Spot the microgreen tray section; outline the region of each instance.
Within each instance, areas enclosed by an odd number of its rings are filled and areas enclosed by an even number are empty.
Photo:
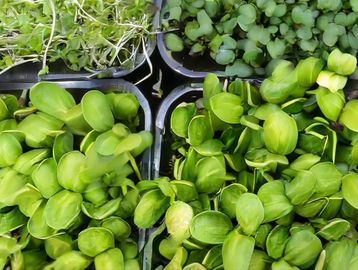
[[[0,244],[2,251],[0,255],[0,268],[63,269],[140,269],[140,251],[144,244],[144,232],[133,226],[133,212],[139,199],[139,194],[135,187],[136,183],[143,178],[150,178],[150,168],[152,136],[151,131],[151,114],[148,102],[138,88],[127,82],[120,80],[94,80],[89,82],[67,81],[59,84],[51,82],[41,82],[34,85],[13,84],[11,90],[1,90],[0,153]]]
[[[4,1],[0,14],[2,25],[0,32],[2,43],[0,55],[0,73],[3,81],[19,82],[23,77],[18,73],[24,70],[28,77],[37,78],[38,74],[42,80],[69,80],[110,77],[123,77],[136,69],[147,61],[154,50],[156,43],[154,33],[158,25],[158,18],[156,2],[147,0],[133,1],[111,1],[82,2],[74,1],[42,1],[13,3],[13,1]]]
[[[163,0],[160,18],[162,33],[158,35],[158,48],[164,60],[175,71],[185,76],[195,78],[203,78],[209,71],[221,76],[256,77],[267,77],[278,58],[292,61],[296,64],[298,60],[311,56],[326,59],[331,51],[336,48],[356,56],[358,48],[358,30],[357,19],[358,5],[356,0],[346,1],[327,1],[323,0],[307,1],[281,1],[265,0],[243,1],[221,0]]]
[[[139,203],[151,209],[151,215],[136,224],[147,228],[154,226],[150,231],[144,252],[145,269],[223,269],[227,270],[268,269],[353,269],[357,267],[357,234],[356,227],[358,212],[358,169],[358,129],[356,125],[358,102],[353,96],[358,83],[347,84],[347,78],[356,68],[356,58],[333,50],[326,63],[314,57],[301,60],[296,67],[285,60],[275,68],[272,75],[260,83],[254,80],[220,81],[215,74],[209,74],[204,80],[202,85],[189,85],[173,90],[163,102],[157,114],[153,172],[154,180],[150,182],[140,182],[138,186],[142,195]],[[340,61],[344,61],[344,65],[335,66]],[[302,72],[305,76],[295,76]]]

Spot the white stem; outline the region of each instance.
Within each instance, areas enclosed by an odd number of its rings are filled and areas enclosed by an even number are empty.
[[[98,61],[95,55],[95,48],[92,48],[91,51],[90,56],[91,54],[91,59],[95,62],[98,67],[102,66]]]
[[[85,15],[91,20],[99,23],[103,25],[108,25],[104,23],[99,21],[93,17],[85,11],[80,3],[76,0],[74,2]]]
[[[52,16],[53,18],[52,22],[52,26],[50,35],[49,40],[46,46],[43,58],[43,62],[42,66],[43,70],[46,66],[46,63],[48,51],[53,39],[54,34],[55,30],[56,22],[56,11],[55,6],[53,2],[53,0],[49,0],[52,12]]]
[[[1,75],[7,71],[14,67],[22,64],[28,62],[34,62],[39,60],[36,58],[31,58],[33,59],[24,60],[20,60],[20,61],[13,64],[0,71],[0,75]]]
[[[148,78],[153,74],[153,66],[149,56],[147,52],[146,46],[143,36],[142,39],[143,52],[147,61],[150,71],[149,74],[148,74],[143,78],[137,82],[136,81],[135,85],[139,84],[144,81]]]
[[[120,50],[124,50],[123,47],[131,38],[132,32],[136,29],[131,29],[123,34],[115,46],[115,53],[112,57],[112,58],[109,63],[110,67],[111,66],[117,57],[120,51]]]
[[[7,51],[11,50],[16,49],[17,46],[15,45],[11,46],[7,46],[6,48],[0,48],[0,51]]]

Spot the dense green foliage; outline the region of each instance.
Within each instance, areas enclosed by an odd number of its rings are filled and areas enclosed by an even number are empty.
[[[358,132],[357,119],[358,105],[357,100],[348,100],[343,91],[347,77],[356,69],[357,61],[354,56],[342,53],[337,49],[330,54],[327,62],[311,57],[300,61],[296,67],[289,61],[282,61],[268,78],[259,86],[237,79],[229,83],[222,83],[215,74],[210,74],[205,78],[203,86],[203,98],[180,103],[173,110],[170,116],[171,135],[174,140],[172,175],[149,182],[142,181],[138,185],[143,195],[139,203],[153,209],[154,214],[146,216],[147,223],[152,225],[164,218],[164,222],[149,240],[159,244],[159,248],[154,247],[152,269],[217,270],[243,270],[356,269],[358,258],[357,230],[358,216],[358,167],[357,158]],[[148,195],[156,192],[155,199]]]
[[[130,225],[133,221],[133,214],[139,199],[139,192],[134,185],[142,176],[137,164],[138,156],[153,143],[150,131],[136,131],[140,122],[139,115],[140,106],[136,96],[130,93],[111,92],[106,94],[97,90],[87,91],[77,105],[73,95],[54,83],[41,82],[30,88],[30,100],[29,107],[20,107],[15,96],[9,95],[1,95],[0,104],[1,109],[0,124],[0,269],[52,269],[66,269],[81,270],[94,265],[97,270],[125,269],[139,270],[139,231]]]
[[[44,69],[47,63],[63,59],[67,67],[75,71],[83,70],[92,71],[118,65],[123,68],[131,68],[136,64],[138,53],[143,51],[150,37],[151,15],[149,0],[121,0],[99,1],[95,0],[79,1],[57,1],[51,0],[29,1],[14,1],[2,0],[0,14],[0,69],[4,69],[26,61],[44,61]],[[42,72],[48,72],[45,68]]]
[[[358,46],[358,1],[322,0],[309,1],[259,0],[240,1],[222,0],[166,0],[161,13],[162,29],[174,31],[165,35],[166,46],[169,50],[175,52],[189,49],[184,52],[194,56],[202,55],[206,51],[218,64],[226,66],[226,74],[242,77],[249,77],[254,74],[259,75],[269,74],[269,71],[264,69],[273,59],[286,59],[296,62],[300,59],[310,56],[326,59],[331,50],[337,47],[341,50],[357,56]]]

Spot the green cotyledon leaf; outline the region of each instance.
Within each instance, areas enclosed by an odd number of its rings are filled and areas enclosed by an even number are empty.
[[[243,193],[238,199],[236,203],[236,217],[239,224],[241,228],[246,235],[251,235],[255,233],[263,221],[264,219],[264,208],[258,196],[252,193]]]
[[[212,193],[217,191],[221,188],[225,181],[226,172],[225,165],[221,162],[219,158],[215,156],[210,157],[205,157],[199,160],[196,165],[196,171],[197,177],[195,183],[196,189],[197,187],[198,192],[205,193]]]
[[[347,77],[343,76],[327,70],[322,70],[319,74],[317,78],[317,82],[319,86],[327,88],[332,92],[336,92],[339,90],[344,89],[345,86],[347,82]]]
[[[98,154],[105,156],[109,156],[114,154],[117,146],[121,143],[121,138],[120,138],[111,130],[109,130],[99,135],[96,139],[94,146],[95,147]]]
[[[319,107],[322,112],[329,120],[336,121],[341,113],[342,110],[345,104],[345,100],[343,90],[337,90],[339,91],[333,93],[327,89],[322,87],[320,87],[315,91],[317,103]]]
[[[27,224],[27,228],[29,232],[32,236],[37,238],[40,239],[44,239],[49,238],[57,234],[57,230],[47,225],[45,217],[45,210],[46,204],[47,203],[43,202],[38,207],[33,214]]]
[[[25,140],[27,145],[34,148],[49,147],[53,146],[54,138],[57,134],[65,133],[62,129],[64,123],[56,118],[48,114],[41,112],[37,112],[36,114],[32,114],[28,116],[18,124],[18,130],[25,134]],[[36,129],[33,127],[36,126]]]
[[[303,60],[300,60],[297,66],[296,67],[297,80],[299,84],[305,87],[311,87],[316,81],[318,76],[324,65],[324,63],[321,59],[313,57],[310,57]]]
[[[23,150],[21,144],[17,139],[16,137],[8,133],[0,133],[0,167],[5,167],[13,165],[16,161],[18,157],[22,154]]]
[[[33,105],[39,110],[55,117],[59,119],[64,120],[66,114],[69,109],[73,108],[76,104],[74,99],[72,95],[67,91],[61,87],[57,84],[52,82],[39,82],[30,89],[30,100]]]
[[[254,249],[253,253],[252,253],[249,269],[254,270],[261,270],[269,268],[269,267],[272,262],[271,258],[268,256],[266,252],[260,250]]]
[[[291,95],[297,81],[293,63],[286,60],[281,60],[274,69],[271,77],[266,78],[262,83],[260,87],[260,91],[262,98],[268,102],[276,104],[281,103],[287,100],[287,98]]]
[[[214,134],[209,120],[207,116],[203,115],[197,115],[192,118],[189,124],[188,131],[188,139],[187,139],[190,144],[194,146],[199,145],[205,141],[212,138]]]
[[[78,246],[80,251],[87,256],[94,257],[106,250],[115,247],[114,241],[114,237],[111,231],[105,228],[99,227],[90,227],[80,232],[78,238]]]
[[[194,103],[180,103],[174,110],[171,115],[170,124],[171,129],[177,136],[185,138],[188,136],[188,127],[191,120],[195,114],[196,110],[196,107]]]
[[[208,210],[210,211],[205,211],[200,213],[193,218],[190,226],[190,230],[191,236],[195,239],[208,244],[219,244],[223,243],[228,233],[232,230],[233,226],[231,221],[229,217],[222,213],[218,211]]]
[[[210,269],[214,268],[218,266],[222,265],[223,261],[222,256],[222,245],[216,245],[207,252],[202,262],[203,265]]]
[[[324,209],[319,213],[319,216],[327,220],[332,219],[337,216],[337,215],[341,208],[343,203],[343,197],[341,192],[337,192],[339,193],[334,194],[329,197],[328,198],[328,202]]]
[[[67,111],[64,121],[69,131],[75,135],[86,136],[92,129],[92,128],[85,120],[81,104],[78,104],[74,106],[74,107]]]
[[[68,152],[72,151],[74,146],[74,138],[73,134],[69,132],[65,132],[65,133],[58,134],[55,138],[52,150],[52,154],[54,159],[56,163],[58,163],[62,156]]]
[[[21,188],[25,186],[28,181],[29,181],[27,177],[19,173],[12,169],[8,170],[6,170],[0,182],[1,182],[0,189],[0,202],[2,205],[9,206],[16,205],[16,193],[21,190]]]
[[[114,117],[111,110],[110,104],[105,95],[101,92],[97,90],[91,90],[82,97],[81,104],[83,115],[87,123],[95,130],[101,132],[111,129],[114,124]]]
[[[273,153],[284,155],[291,153],[295,149],[297,142],[298,138],[298,134],[297,127],[295,120],[287,114],[282,111],[277,112],[273,113],[265,120],[263,127],[265,144],[268,150]]]
[[[351,225],[349,221],[340,218],[336,218],[332,220],[331,220],[323,227],[317,232],[318,235],[329,241],[336,240],[338,240],[350,229]]]
[[[44,215],[47,225],[52,228],[57,230],[66,229],[68,228],[81,212],[82,195],[68,190],[62,190],[51,197],[47,202],[44,211]]]
[[[308,230],[301,230],[291,236],[286,245],[284,255],[284,259],[291,264],[299,267],[304,265],[308,266],[314,264],[315,260],[321,252],[322,248],[322,244],[319,238],[315,234]]]
[[[277,225],[271,231],[268,235],[266,241],[266,249],[269,256],[274,259],[278,259],[282,257],[284,253],[285,248],[290,235],[289,234],[289,229],[287,226]]]
[[[45,248],[47,255],[53,259],[55,259],[68,252],[72,250],[72,246],[73,242],[71,236],[68,234],[59,234],[61,235],[56,235],[47,239],[45,239]]]
[[[35,185],[39,190],[44,198],[48,199],[49,198],[56,193],[62,189],[62,188],[58,182],[57,177],[57,165],[54,159],[53,158],[50,158],[43,160],[35,169],[32,174],[31,177]]]
[[[0,249],[2,257],[1,255],[0,259],[4,258],[5,260],[5,264],[7,261],[7,257],[16,252],[17,251],[21,250],[21,245],[18,245],[17,241],[15,238],[6,236],[0,236]]]
[[[339,123],[343,124],[344,126],[353,131],[358,132],[358,126],[357,121],[354,120],[357,119],[358,113],[358,100],[356,100],[354,99],[347,102],[342,111],[339,119]]]
[[[293,205],[299,205],[304,203],[308,201],[315,191],[314,188],[316,184],[317,180],[315,174],[309,171],[299,171],[295,177],[294,179],[293,179],[285,185],[286,196],[288,197]]]
[[[170,199],[163,194],[159,189],[154,189],[156,190],[151,190],[145,193],[141,198],[138,204],[135,209],[134,214],[134,223],[140,228],[148,228],[153,226],[160,218],[165,212],[169,206]]]
[[[25,185],[15,193],[14,192],[15,197],[16,195],[15,202],[18,206],[21,212],[25,215],[29,217],[31,217],[41,203],[42,203],[43,199],[42,195],[36,187],[29,183]]]
[[[110,216],[116,212],[120,206],[121,200],[121,198],[115,198],[117,199],[110,200],[101,205],[96,207],[96,206],[91,203],[87,202],[83,202],[81,206],[82,212],[89,217],[93,219],[100,220],[101,220]]]
[[[109,101],[111,108],[112,111],[115,118],[116,119],[124,121],[130,121],[136,117],[140,106],[139,102],[137,98],[134,94],[130,93],[117,93],[113,92],[106,95],[106,96]]]
[[[238,183],[234,183],[225,187],[221,190],[220,199],[220,207],[221,211],[228,215],[230,218],[234,218],[236,215],[236,204],[238,200],[243,193],[247,192],[247,188],[245,186]]]
[[[102,221],[101,226],[108,229],[112,232],[116,239],[120,239],[121,240],[129,238],[130,235],[132,230],[130,225],[123,219],[119,217],[115,216],[111,216],[107,218],[106,218]]]
[[[188,255],[188,254],[187,250],[183,247],[178,247],[176,250],[174,255],[170,262],[168,263],[164,269],[167,270],[171,270],[180,269],[184,264],[187,259]]]
[[[170,51],[175,52],[179,52],[183,51],[184,47],[184,44],[182,39],[177,34],[173,33],[169,33],[164,36],[166,48],[167,47]]]
[[[85,200],[97,206],[100,205],[101,205],[107,200],[108,196],[106,184],[105,184],[100,180],[96,180],[98,181],[94,181],[88,185],[84,193],[84,196]]]
[[[264,249],[266,248],[266,244],[267,238],[273,227],[270,223],[266,223],[261,225],[260,225],[254,237],[255,237],[255,246],[260,247],[258,248]]]
[[[300,215],[300,216],[308,218],[312,218],[322,211],[327,204],[328,203],[328,199],[326,198],[319,198],[317,199],[313,199],[302,205],[297,206],[296,205],[294,210],[296,214]]]
[[[288,262],[283,259],[281,259],[278,261],[273,262],[271,266],[272,268],[272,270],[299,270],[299,268],[295,266],[291,266]]]
[[[4,100],[1,99],[0,104],[0,120],[4,120],[8,118],[10,118],[10,113],[8,108]]]
[[[70,190],[77,192],[83,192],[86,188],[88,184],[80,179],[80,173],[85,164],[86,159],[85,155],[78,151],[71,151],[62,156],[58,164],[57,169],[57,175],[58,183],[63,187]]]
[[[254,148],[246,153],[245,157],[245,161],[248,166],[253,167],[259,169],[268,169],[274,171],[276,170],[277,163],[278,164],[288,165],[288,160],[284,155],[280,155],[271,153],[265,149],[258,149]]]
[[[27,218],[21,213],[19,209],[15,207],[16,208],[13,208],[7,212],[0,213],[0,234],[2,235],[10,232],[26,224],[27,222]]]
[[[67,252],[62,255],[59,257],[53,262],[44,267],[45,270],[58,269],[71,269],[69,268],[76,269],[85,269],[92,263],[92,259],[79,251],[72,250],[72,251]]]
[[[350,75],[355,71],[357,64],[357,58],[350,54],[344,53],[343,53],[337,48],[330,53],[330,54],[327,60],[327,65],[329,70],[341,75],[345,76]]]
[[[264,222],[269,222],[280,218],[290,213],[293,209],[293,205],[289,201],[285,194],[284,185],[281,181],[275,180],[262,185],[257,194],[262,203],[264,207]]]
[[[212,73],[210,73],[205,77],[203,85],[203,95],[205,100],[208,100],[213,96],[223,91],[223,87],[220,82],[216,74]]]
[[[350,239],[346,237],[342,237],[341,239],[337,241],[333,241],[329,242],[325,248],[326,252],[326,258],[324,264],[324,269],[330,270],[342,268],[343,269],[350,269],[348,268],[349,266],[350,260],[354,251],[354,249],[355,243],[353,239]]]
[[[243,78],[247,78],[251,76],[254,72],[254,70],[251,66],[247,64],[243,61],[240,59],[236,59],[232,65],[227,65],[225,69],[225,75],[228,76],[239,76]],[[256,50],[255,52],[255,56],[257,54]]]
[[[214,139],[210,139],[197,146],[194,146],[195,151],[199,154],[203,156],[211,156],[220,155],[222,152],[223,147],[224,149],[224,145],[220,140]]]
[[[160,241],[159,248],[159,252],[161,255],[169,260],[171,260],[174,256],[176,252],[176,250],[180,247],[181,243],[177,243],[175,239],[170,235],[168,237]],[[165,224],[164,222],[163,224]]]
[[[358,182],[358,174],[354,173],[349,173],[351,174],[345,175],[342,179],[342,190],[343,198],[352,206],[356,209],[358,209],[358,198],[357,200],[358,188],[357,184]]]
[[[223,260],[224,268],[228,270],[248,270],[250,264],[252,253],[253,255],[255,241],[253,237],[242,235],[240,234],[235,230],[228,234],[224,241],[222,251]]]
[[[123,241],[121,241],[120,246],[121,251],[122,249],[123,255],[125,260],[133,259],[137,259],[138,253],[139,253],[138,246],[137,242],[132,239],[128,238]]]
[[[119,248],[111,248],[113,249],[109,249],[102,253],[96,256],[94,260],[95,266],[96,269],[101,270],[103,270],[125,269],[125,267],[124,260],[122,252]]]
[[[192,207],[190,205],[183,202],[177,201],[168,208],[165,215],[165,223],[167,227],[168,233],[179,243],[189,237],[189,226],[194,214]]]
[[[309,153],[305,153],[307,154],[303,154],[298,157],[292,162],[290,164],[290,168],[298,171],[299,170],[305,170],[309,169],[314,165],[320,161],[320,157],[316,155]]]
[[[242,100],[239,96],[229,93],[220,93],[215,95],[210,98],[210,107],[214,114],[221,120],[227,123],[234,124],[235,124],[239,123],[241,115],[243,114]]]
[[[174,180],[169,182],[173,185],[176,191],[176,196],[178,200],[185,202],[189,202],[193,201],[198,198],[198,194],[194,183],[189,181],[181,180]]]
[[[342,184],[342,174],[338,170],[335,165],[331,162],[322,162],[316,164],[309,169],[314,175],[316,179],[315,194],[322,197],[334,194],[338,192]]]

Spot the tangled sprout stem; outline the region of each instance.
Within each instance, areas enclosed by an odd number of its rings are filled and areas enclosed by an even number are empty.
[[[51,33],[47,44],[44,52],[42,68],[44,70],[46,67],[46,62],[48,51],[50,47],[51,43],[52,42],[55,30],[56,22],[56,10],[55,6],[53,2],[53,0],[49,0],[50,5],[52,13],[52,18]]]
[[[93,1],[85,1],[81,0],[69,1],[42,0],[34,1],[9,1],[4,1],[0,16],[0,65],[1,73],[16,65],[32,61],[42,61],[42,72],[46,72],[47,64],[61,59],[68,68],[75,71],[86,70],[92,72],[114,66],[118,66],[124,69],[134,67],[138,62],[140,54],[147,59],[146,51],[148,42],[152,37],[151,27],[152,15],[149,11],[150,2],[146,0],[133,1],[125,0]]]

